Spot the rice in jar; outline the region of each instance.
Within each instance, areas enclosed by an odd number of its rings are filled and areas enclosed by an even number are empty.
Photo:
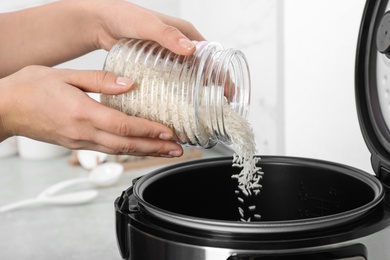
[[[250,77],[247,61],[242,51],[231,49],[225,49],[216,42],[196,42],[196,50],[192,55],[186,56],[178,55],[152,41],[133,39],[122,39],[114,45],[107,56],[104,66],[104,70],[112,72],[119,76],[130,77],[134,82],[134,88],[127,93],[119,95],[101,95],[101,102],[106,105],[128,114],[161,123],[173,129],[176,141],[180,143],[207,148],[213,147],[220,142],[227,144],[232,144],[232,137],[225,124],[227,115],[242,118],[245,122],[250,102]]]

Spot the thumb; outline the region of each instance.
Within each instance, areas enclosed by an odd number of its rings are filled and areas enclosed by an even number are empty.
[[[160,25],[163,27],[167,27],[165,28],[160,30],[155,36],[157,38],[153,39],[161,44],[161,45],[177,54],[182,55],[188,55],[192,54],[195,50],[196,49],[196,45],[184,35],[176,28],[168,25]]]
[[[141,34],[141,38],[149,39],[158,42],[162,46],[172,51],[177,54],[182,55],[189,55],[193,53],[196,49],[196,45],[183,34],[179,29],[175,27],[161,22],[156,22],[153,27],[148,28],[148,31]]]
[[[131,90],[134,84],[133,80],[129,78],[123,77],[118,76],[112,73],[107,71],[91,70],[87,71],[77,70],[68,70],[69,73],[67,79],[67,83],[72,85],[86,92],[101,93],[110,95],[114,95],[121,94],[127,92]]]

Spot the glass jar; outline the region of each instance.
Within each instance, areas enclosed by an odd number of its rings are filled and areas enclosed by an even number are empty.
[[[231,135],[226,127],[226,117],[233,114],[245,119],[247,115],[250,102],[250,77],[249,70],[245,56],[241,51],[232,49],[225,49],[217,43],[211,42],[195,42],[196,50],[192,55],[186,56],[178,55],[164,48],[155,42],[135,39],[122,39],[115,44],[107,55],[103,70],[112,72],[118,75],[131,78],[135,84],[132,90],[127,93],[119,95],[101,95],[101,103],[130,115],[139,117],[162,123],[174,130],[176,142],[208,148],[212,147],[219,142],[231,144]]]

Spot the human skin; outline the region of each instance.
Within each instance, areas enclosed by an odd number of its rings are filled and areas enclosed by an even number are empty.
[[[204,40],[203,36],[187,21],[161,14],[121,0],[65,0],[37,7],[9,13],[0,13],[0,33],[5,36],[0,43],[0,142],[12,136],[24,136],[74,149],[89,149],[111,154],[124,154],[172,157],[181,156],[183,152],[182,147],[173,140],[173,133],[171,129],[161,124],[136,117],[129,116],[101,104],[90,98],[85,92],[112,94],[119,94],[131,91],[133,83],[131,79],[120,77],[105,71],[58,69],[50,67],[98,49],[109,50],[120,38],[133,38],[154,40],[177,54],[190,55],[196,50],[191,40]]]

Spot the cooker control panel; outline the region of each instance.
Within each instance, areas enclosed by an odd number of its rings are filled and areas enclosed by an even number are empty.
[[[380,25],[378,29],[376,41],[378,51],[384,54],[388,55],[390,52],[390,14],[388,11],[382,18]]]

